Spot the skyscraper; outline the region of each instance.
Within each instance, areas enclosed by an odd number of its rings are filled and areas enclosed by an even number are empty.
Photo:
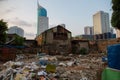
[[[22,37],[24,37],[24,30],[23,29],[16,26],[12,26],[14,27],[10,27],[8,30],[8,34],[16,34]]]
[[[109,18],[109,14],[105,12],[101,11],[97,12],[97,13],[93,15],[93,22],[94,30],[93,28],[94,32],[94,36],[96,34],[101,34],[110,32],[110,27]]]
[[[85,28],[84,26],[84,31],[85,35],[93,35],[93,27],[87,26]]]
[[[38,2],[37,1],[38,7],[38,16],[37,29],[37,37],[39,35],[43,32],[48,29],[48,23],[47,10],[41,6],[40,6]]]

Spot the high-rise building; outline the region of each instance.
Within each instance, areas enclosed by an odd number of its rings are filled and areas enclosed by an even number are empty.
[[[22,37],[24,37],[24,30],[23,29],[16,26],[12,26],[14,27],[10,27],[8,30],[8,34],[16,34]]]
[[[113,34],[114,33],[114,29],[112,28],[110,28],[110,32]]]
[[[84,31],[85,35],[93,35],[93,27],[87,26],[85,28],[84,26]]]
[[[94,29],[93,29],[94,31],[94,35],[99,34],[107,33],[110,32],[110,27],[109,18],[109,14],[105,12],[101,11],[97,12],[97,13],[93,15],[93,25]]]
[[[47,10],[41,6],[40,6],[38,2],[37,1],[38,7],[38,16],[37,29],[37,37],[39,35],[43,32],[48,29],[48,23]]]

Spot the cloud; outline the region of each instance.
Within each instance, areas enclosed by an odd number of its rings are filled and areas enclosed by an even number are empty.
[[[6,0],[0,0],[1,1],[8,1]]]
[[[4,8],[0,10],[0,15],[1,17],[9,15],[13,12],[14,12],[15,8],[11,7],[7,8],[7,10],[4,6]],[[1,6],[1,8],[2,8],[2,7]]]
[[[29,33],[25,32],[24,36],[28,39],[35,39],[36,35],[37,34],[31,33]]]
[[[7,14],[14,11],[14,9],[12,8],[5,10],[4,13]]]
[[[32,27],[33,25],[33,23],[25,21],[26,20],[22,20],[17,17],[15,18],[6,20],[8,21],[6,22],[13,24],[17,26],[21,26],[22,28],[22,26],[27,27]]]

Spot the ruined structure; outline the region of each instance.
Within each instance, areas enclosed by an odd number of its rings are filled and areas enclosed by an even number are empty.
[[[87,54],[89,50],[89,40],[73,40],[71,41],[72,49],[72,53],[80,54],[82,49],[86,49],[85,50]]]
[[[36,41],[38,42],[38,46],[42,47],[41,48],[41,51],[49,54],[60,54],[69,53],[71,50],[71,32],[69,30],[65,29],[66,28],[60,25],[57,26],[52,28],[51,28],[45,31],[36,37]]]

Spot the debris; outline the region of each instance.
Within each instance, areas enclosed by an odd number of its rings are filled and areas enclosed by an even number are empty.
[[[60,66],[66,66],[66,64],[65,64],[61,62],[62,63],[57,64]]]
[[[55,73],[56,71],[56,66],[55,65],[47,64],[46,69],[47,72],[50,72]]]
[[[34,56],[35,55],[30,55],[26,54],[28,55],[21,55],[25,57],[18,59],[20,60],[13,62],[15,61],[9,61],[5,63],[1,66],[0,79],[0,80],[7,79],[5,78],[10,79],[10,78],[14,80],[31,80],[35,79],[36,80],[42,78],[50,80],[56,80],[54,79],[63,80],[96,80],[101,80],[99,79],[101,72],[105,67],[103,63],[102,58],[105,55],[97,54],[93,55],[95,54],[87,55],[72,55],[66,56],[58,55],[54,56],[46,55],[42,55],[42,57]]]
[[[74,64],[74,62],[67,62],[67,66],[73,66]]]

